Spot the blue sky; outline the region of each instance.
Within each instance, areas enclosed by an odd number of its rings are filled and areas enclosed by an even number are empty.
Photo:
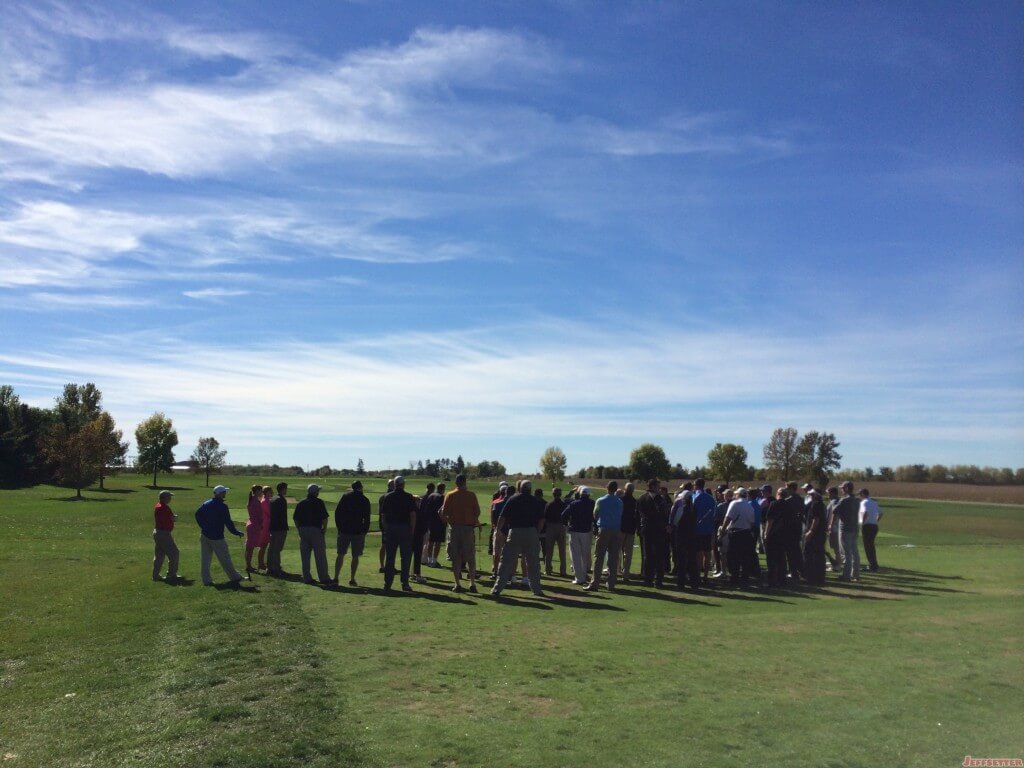
[[[570,2],[81,3],[4,2],[0,15],[0,378],[30,403],[48,404],[66,381],[95,381],[125,434],[156,409],[173,417],[185,457],[200,436],[215,435],[236,462],[375,467],[456,454],[531,471],[545,446],[561,445],[571,466],[626,462],[630,448],[651,439],[686,466],[702,463],[715,441],[742,443],[755,464],[773,427],[835,431],[847,466],[928,462],[1024,466],[1024,130],[1024,8],[1018,3],[690,3]]]

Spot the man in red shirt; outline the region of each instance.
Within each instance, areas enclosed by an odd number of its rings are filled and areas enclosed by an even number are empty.
[[[165,556],[168,562],[168,568],[165,580],[170,583],[178,580],[177,570],[179,561],[179,550],[174,541],[172,533],[176,516],[168,505],[173,494],[166,490],[160,492],[158,502],[154,509],[155,527],[153,533],[155,548],[152,577],[155,582],[161,580],[160,572],[162,568]]]

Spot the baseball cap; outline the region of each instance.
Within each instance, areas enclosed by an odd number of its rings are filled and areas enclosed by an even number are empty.
[[[811,483],[807,482],[801,486],[802,489],[806,491],[807,490],[813,490],[814,486]]]
[[[500,488],[507,487],[508,485],[507,481],[504,481],[504,480],[500,482],[498,487]]]
[[[224,494],[230,490],[229,488],[222,485],[216,485],[213,490],[213,494],[216,495]]]
[[[403,487],[405,483],[405,479],[404,476],[396,476],[393,481],[395,486],[403,485]]]
[[[725,484],[720,484],[716,486],[716,491],[721,493],[727,490],[728,486]]]
[[[579,489],[579,493],[582,495],[590,495],[590,491],[589,487],[585,486],[581,486]]]
[[[312,483],[307,486],[307,493],[314,492],[319,492],[321,488],[318,484]]]
[[[161,490],[159,494],[160,497],[167,496],[174,496],[174,495],[171,491],[167,490]]]

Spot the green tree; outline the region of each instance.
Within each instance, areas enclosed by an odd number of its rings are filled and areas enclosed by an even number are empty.
[[[123,432],[117,429],[112,417],[107,411],[102,411],[97,418],[100,444],[100,465],[99,486],[103,490],[105,477],[115,473],[125,465],[129,442],[123,440]]]
[[[744,477],[747,471],[746,463],[748,456],[745,448],[735,444],[718,442],[708,453],[708,463],[707,472],[711,477],[729,484],[733,479]]]
[[[56,399],[55,408],[57,419],[70,430],[74,431],[83,427],[101,414],[101,408],[102,394],[95,384],[89,383],[82,385],[69,383],[64,386],[62,394]]]
[[[52,466],[55,478],[60,484],[75,488],[76,498],[82,499],[81,491],[100,477],[103,464],[104,437],[103,426],[98,418],[77,428],[72,428],[60,421],[54,424],[44,440],[43,453]]]
[[[31,446],[32,435],[26,422],[27,408],[22,405],[20,399],[11,386],[4,385],[0,387],[0,485],[15,485],[27,481],[32,454]]]
[[[800,440],[796,449],[796,463],[797,469],[803,477],[810,479],[819,487],[824,487],[832,473],[840,468],[842,456],[838,452],[839,443],[833,433],[809,431]]]
[[[644,443],[631,452],[629,462],[630,475],[644,480],[656,478],[669,478],[671,471],[671,465],[665,453],[664,449],[657,445],[650,443]]]
[[[554,482],[560,482],[564,480],[567,463],[567,459],[565,454],[558,446],[550,446],[542,454],[539,461],[539,465],[542,471],[543,476]]]
[[[763,448],[763,455],[765,467],[771,477],[784,480],[791,480],[798,467],[797,447],[799,443],[799,436],[796,428],[788,427],[775,429],[769,441]]]
[[[197,465],[196,471],[205,471],[205,485],[209,487],[209,479],[211,471],[220,470],[224,465],[227,451],[220,448],[219,441],[212,437],[200,437],[196,447],[190,457]]]
[[[365,465],[363,459],[359,457],[357,464],[356,470],[356,474],[360,476],[365,475]]]
[[[173,449],[178,443],[178,437],[171,420],[162,413],[158,411],[137,426],[135,433],[136,441],[138,448],[138,456],[137,463],[140,468],[152,469],[153,475],[153,487],[156,487],[157,474],[161,471],[170,471],[174,461]]]

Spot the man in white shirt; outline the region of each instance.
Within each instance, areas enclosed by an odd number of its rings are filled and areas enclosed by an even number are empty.
[[[859,519],[865,553],[869,564],[867,570],[871,572],[877,572],[879,568],[877,561],[875,542],[878,532],[878,522],[883,514],[876,501],[870,497],[868,489],[862,488],[859,492],[860,502]]]
[[[755,515],[754,510],[748,500],[748,491],[744,488],[739,488],[736,492],[737,497],[729,505],[722,527],[729,536],[728,563],[731,584],[736,585],[741,584],[746,585],[752,575],[756,584],[760,584],[760,567],[754,543]]]

